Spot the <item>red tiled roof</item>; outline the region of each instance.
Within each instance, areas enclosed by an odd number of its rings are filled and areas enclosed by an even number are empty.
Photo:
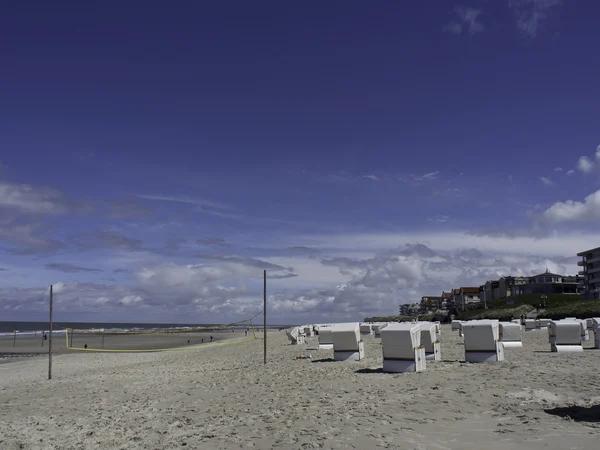
[[[462,289],[463,293],[479,293],[479,287],[462,287],[459,289]]]

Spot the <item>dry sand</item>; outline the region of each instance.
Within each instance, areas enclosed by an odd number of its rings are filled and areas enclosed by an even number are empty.
[[[54,380],[47,381],[47,360],[37,358],[0,365],[0,450],[24,449],[251,449],[355,448],[363,450],[381,448],[412,449],[592,449],[600,447],[600,407],[586,408],[600,403],[600,350],[587,350],[581,354],[550,354],[546,329],[525,333],[523,349],[507,349],[505,363],[465,364],[461,337],[444,325],[442,350],[444,362],[427,362],[427,372],[416,374],[386,374],[379,371],[382,364],[380,340],[366,336],[366,359],[359,362],[332,362],[332,350],[310,350],[313,360],[296,360],[305,348],[315,349],[316,338],[309,338],[307,346],[289,346],[283,332],[269,332],[269,364],[262,365],[262,340],[176,352],[141,354],[74,353],[54,357]],[[568,413],[577,421],[550,414],[544,410],[575,405]]]
[[[78,331],[69,334],[69,348],[82,348],[87,344],[89,349],[138,350],[173,348],[185,347],[189,345],[195,346],[209,343],[211,335],[214,341],[237,339],[245,336],[244,330],[212,330],[199,332],[143,334],[124,333],[120,334],[102,333],[85,333]],[[0,364],[8,359],[23,357],[29,357],[48,353],[49,340],[44,341],[42,335],[34,336],[18,336],[15,340],[9,336],[0,337]],[[65,333],[53,335],[53,354],[61,354],[74,351],[67,349]]]

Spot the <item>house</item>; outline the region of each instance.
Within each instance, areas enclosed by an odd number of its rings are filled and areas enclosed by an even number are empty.
[[[529,278],[528,283],[520,285],[515,294],[517,295],[526,295],[537,294],[541,295],[558,294],[579,294],[581,290],[580,284],[583,280],[583,277],[578,275],[574,276],[565,276],[552,273],[546,270],[546,272],[530,277]]]
[[[583,258],[577,264],[583,268],[579,273],[581,277],[580,284],[580,291],[586,300],[591,300],[600,299],[600,247],[578,253],[577,256]]]
[[[458,290],[458,294],[456,298],[455,306],[459,309],[465,310],[469,309],[470,305],[479,304],[481,301],[479,296],[480,294],[480,287],[460,287]]]
[[[415,316],[419,314],[420,310],[420,305],[416,303],[412,303],[414,304],[404,304],[400,305],[399,310],[399,315],[404,316]]]
[[[435,311],[442,308],[443,297],[439,296],[423,296],[421,300],[421,312],[430,311]]]

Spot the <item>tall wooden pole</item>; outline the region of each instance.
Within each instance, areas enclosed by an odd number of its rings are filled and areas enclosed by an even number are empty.
[[[263,320],[264,328],[263,332],[264,338],[263,340],[264,344],[264,364],[267,365],[267,303],[266,305],[267,295],[266,287],[267,279],[267,273],[265,269],[263,275]]]
[[[17,346],[16,345],[16,335],[17,331],[15,329],[14,332],[13,347]]]
[[[51,284],[50,289],[50,306],[49,329],[49,364],[48,379],[50,380],[52,377],[52,343],[53,321],[53,317],[52,319],[53,311],[53,287]]]

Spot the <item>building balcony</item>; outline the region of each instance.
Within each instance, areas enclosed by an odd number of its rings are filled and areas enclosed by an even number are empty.
[[[580,266],[584,266],[588,263],[585,261],[581,260],[577,262],[577,265]]]
[[[587,273],[587,271],[583,270],[581,271],[579,271],[578,274],[579,275],[585,276]]]
[[[596,256],[592,257],[594,258],[586,258],[586,264],[597,263],[595,262],[600,262],[600,255]]]
[[[597,266],[593,268],[587,267],[587,274],[597,273],[600,272],[600,264],[597,265]]]

